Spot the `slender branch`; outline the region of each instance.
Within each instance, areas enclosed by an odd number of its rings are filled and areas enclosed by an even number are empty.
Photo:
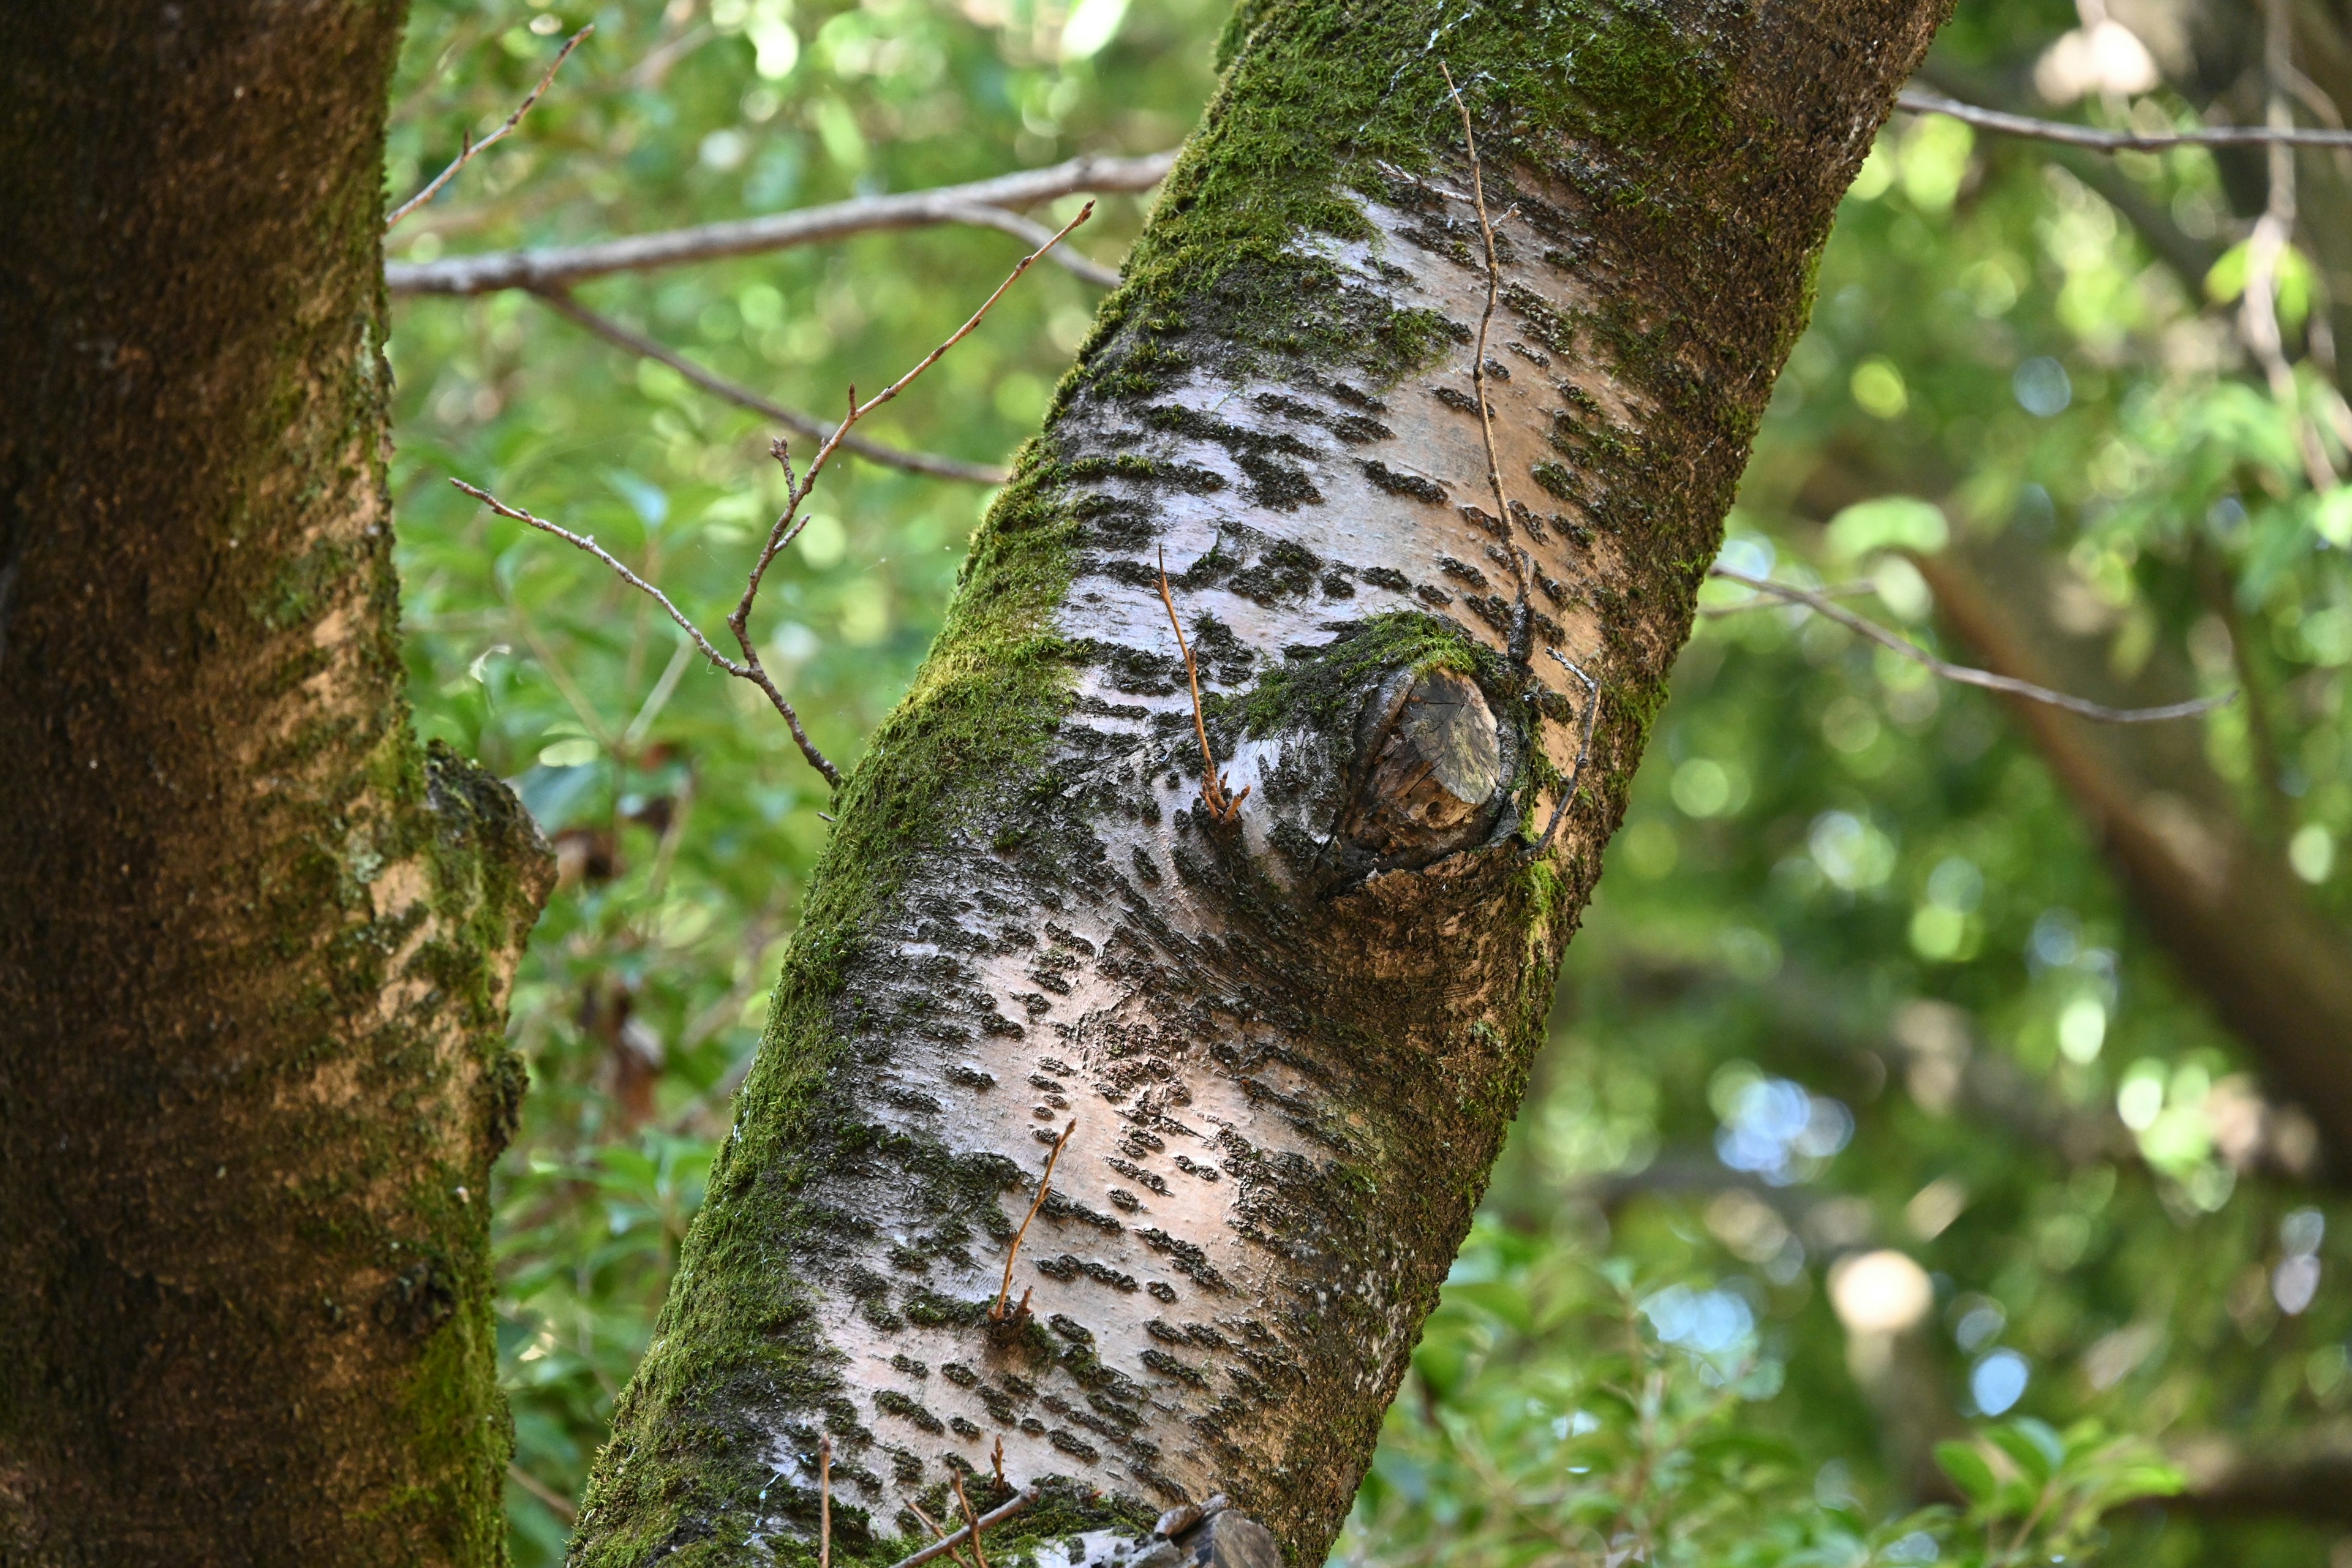
[[[1026,1232],[1050,1193],[1050,1181],[1055,1164],[1074,1132],[1076,1122],[1073,1117],[1051,1150],[1041,1175],[1037,1194],[1010,1245],[1000,1293],[987,1315],[990,1322],[1002,1322],[1007,1320],[1006,1304],[1015,1262]],[[1017,1321],[1025,1310],[1027,1298],[1025,1293],[1023,1307],[1009,1315]]]
[[[1469,110],[1444,60],[1440,68],[1463,126],[1471,178],[1471,196],[1482,237],[1486,265],[1486,294],[1475,343],[1472,379],[1481,426],[1490,486],[1517,584],[1517,595],[1510,650],[1513,658],[1525,663],[1531,629],[1528,575],[1518,545],[1510,531],[1513,512],[1502,479],[1486,374],[1487,339],[1498,296],[1499,267],[1494,232],[1483,192],[1483,171]]]
[[[524,510],[509,506],[485,490],[453,477],[451,483],[499,514],[559,538],[601,561],[628,584],[653,598],[692,639],[705,657],[728,673],[758,685],[783,718],[804,757],[837,789],[842,779],[838,771],[814,745],[791,703],[759,665],[755,654],[748,664],[727,658],[661,590],[638,575],[587,535],[577,534]]]
[[[1594,678],[1555,648],[1547,648],[1551,657],[1585,686],[1587,700],[1579,752],[1567,780],[1563,783],[1553,812],[1538,842],[1528,851],[1528,859],[1537,858],[1549,852],[1571,806],[1583,767],[1587,763],[1597,720],[1598,703],[1598,684]]]
[[[1245,785],[1239,795],[1228,795],[1225,779],[1216,767],[1205,725],[1195,660],[1184,637],[1165,572],[1164,548],[1160,553],[1159,571],[1159,591],[1178,641],[1190,684],[1192,714],[1204,763],[1201,800],[1219,823],[1232,823],[1252,786]]]
[[[552,83],[559,70],[577,47],[596,30],[592,23],[574,33],[562,46],[541,79],[504,122],[479,142],[464,141],[459,155],[420,191],[394,210],[384,223],[388,231],[418,208],[429,203],[475,156],[511,133]]]
[[[1906,89],[1897,96],[1897,107],[1913,112],[1940,114],[1988,131],[2099,151],[2158,151],[2184,146],[2221,147],[2271,145],[2352,148],[2352,132],[2276,125],[2210,127],[2191,132],[2156,133],[2119,132],[2030,117],[1964,103],[1933,91],[1914,87]]]
[[[925,191],[857,198],[788,213],[635,236],[579,247],[488,253],[423,263],[393,263],[385,268],[387,289],[394,295],[472,295],[510,289],[547,289],[620,272],[647,270],[720,258],[761,254],[864,233],[960,222],[1004,227],[994,213],[1013,211],[1076,193],[1134,194],[1154,187],[1175,161],[1173,152],[1124,159],[1085,156],[1053,166]]]
[[[631,353],[666,364],[705,391],[761,415],[806,437],[821,442],[831,439],[839,426],[774,402],[717,374],[655,341],[585,306],[560,288],[530,290],[545,306],[586,331]],[[938,455],[907,450],[854,435],[842,443],[849,452],[882,466],[945,479],[990,485],[1003,484],[1007,477],[1002,469]]]
[[[908,1499],[906,1506],[931,1533],[936,1540],[945,1541],[949,1533],[945,1528],[933,1520],[928,1512],[915,1500]],[[950,1558],[961,1566],[967,1562],[960,1549],[951,1549],[949,1552]]]
[[[976,1532],[986,1531],[1015,1516],[1034,1504],[1040,1494],[1032,1487],[1024,1490],[1003,1504],[959,1529],[942,1540],[934,1542],[891,1564],[889,1568],[915,1568],[949,1553],[968,1540],[976,1540]]]
[[[2016,679],[1945,661],[1886,628],[1848,611],[1821,594],[1718,566],[1711,568],[1708,575],[1735,583],[1825,616],[1948,679],[2032,700],[2101,722],[2144,723],[2194,717],[2228,704],[2237,699],[2237,691],[2164,706],[2133,709],[2114,708]]]

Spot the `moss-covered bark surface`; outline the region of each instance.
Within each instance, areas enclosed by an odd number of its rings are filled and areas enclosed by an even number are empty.
[[[416,742],[402,700],[389,522],[381,268],[383,120],[400,5],[70,5],[37,0],[0,15],[0,353],[11,377],[0,416],[0,1561],[35,1564],[490,1564],[504,1560],[500,1489],[510,1437],[495,1379],[487,1239],[488,1164],[510,1131],[523,1074],[503,1041],[504,993],[547,875],[536,832],[498,781]]]
[[[814,1554],[818,1438],[833,1437],[836,1555],[881,1563],[916,1543],[961,1473],[981,1506],[1033,1483],[1052,1501],[1000,1535],[990,1557],[1076,1562],[1079,1532],[1133,1530],[1170,1502],[1223,1490],[1306,1565],[1328,1549],[1518,1099],[1562,951],[1594,879],[1775,373],[1807,316],[1811,268],[1839,196],[1942,12],[1932,0],[1728,5],[1264,0],[1235,14],[1224,83],[1018,478],[992,514],[931,660],[854,776],[671,1300],[586,1500],[574,1560],[599,1565],[805,1561]],[[1472,366],[1490,284],[1444,66],[1476,119],[1499,258],[1485,370],[1506,494],[1489,485]],[[1242,806],[1230,821],[1205,808],[1185,674],[1156,586],[1161,555],[1204,677],[1208,731]],[[1013,1267],[1014,1322],[989,1321],[1010,1242],[1055,1139],[1077,1123]]]

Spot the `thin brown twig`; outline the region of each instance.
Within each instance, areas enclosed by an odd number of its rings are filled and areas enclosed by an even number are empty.
[[[1005,1479],[1003,1468],[1003,1446],[1001,1434],[995,1438],[992,1458],[994,1483],[1003,1488],[1008,1484]]]
[[[2118,132],[2029,117],[1969,104],[1921,88],[1906,88],[1897,97],[1896,107],[1913,112],[1943,115],[1988,131],[2104,152],[2158,151],[2184,146],[2224,147],[2273,145],[2352,148],[2352,132],[2275,125],[2209,127],[2190,132],[2155,133]]]
[[[695,643],[705,658],[730,674],[758,685],[783,717],[805,757],[837,788],[841,775],[808,738],[795,710],[758,663],[755,652],[749,664],[731,659],[719,650],[705,635],[659,588],[644,579],[597,543],[593,536],[575,533],[523,509],[510,506],[486,490],[452,477],[450,483],[499,514],[561,539],[602,562],[626,584],[653,598]]]
[[[1005,1310],[1015,1262],[1027,1229],[1037,1215],[1050,1192],[1050,1181],[1055,1164],[1074,1132],[1076,1122],[1074,1117],[1051,1149],[1040,1178],[1037,1194],[1011,1243],[999,1295],[987,1315],[991,1322],[1017,1321],[1025,1314],[1027,1297],[1025,1292],[1022,1307],[1008,1314]]]
[[[2007,676],[1947,662],[1886,628],[1842,607],[1821,594],[1719,566],[1711,567],[1708,575],[1735,583],[1817,613],[1918,664],[1941,678],[2051,706],[2096,721],[2115,723],[2156,722],[2198,716],[2236,700],[2237,690],[2175,704],[2133,709],[2114,708]]]
[[[462,142],[460,154],[426,185],[393,211],[384,223],[387,232],[419,207],[428,203],[475,157],[512,132],[553,82],[558,72],[575,48],[596,30],[593,23],[580,28],[562,46],[541,79],[503,123],[477,142],[468,138]]]
[[[971,1536],[970,1543],[976,1568],[989,1568],[981,1542],[982,1529],[980,1517],[969,1500],[962,1483],[961,1471],[950,1468],[950,1481],[958,1501],[966,1519]]]
[[[832,437],[837,426],[779,404],[723,377],[664,345],[587,307],[559,287],[526,290],[550,310],[625,352],[667,365],[693,384],[723,399],[762,415],[804,437],[821,442]],[[846,450],[878,465],[949,479],[992,485],[1003,484],[1007,477],[1001,468],[929,453],[906,450],[855,434],[841,443]]]
[[[785,440],[772,441],[771,453],[784,471],[787,498],[748,574],[743,593],[725,621],[743,655],[740,660],[729,658],[659,589],[627,567],[589,536],[576,533],[496,499],[488,491],[453,478],[451,483],[503,515],[561,539],[603,562],[626,583],[652,597],[693,640],[706,658],[728,673],[759,687],[782,718],[803,756],[836,791],[844,782],[842,773],[812,742],[797,713],[767,670],[748,626],[766,571],[807,524],[800,511],[826,464],[850,437],[852,426],[897,396],[979,325],[994,304],[1043,254],[1091,216],[1095,205],[1089,201],[1076,217],[1020,262],[965,322],[913,367],[870,399],[860,404],[854,386],[849,387],[845,416],[822,443],[804,472],[795,472]]]
[[[907,1507],[923,1525],[930,1531],[935,1540],[945,1542],[949,1532],[930,1517],[915,1500],[908,1499]],[[967,1561],[959,1547],[950,1547],[947,1553],[953,1562],[961,1564]]]
[[[959,185],[847,200],[766,216],[627,237],[573,247],[498,252],[386,266],[386,287],[392,295],[473,295],[507,289],[558,288],[619,272],[640,271],[774,251],[870,232],[898,230],[946,223],[979,223],[1003,227],[994,216],[1079,193],[1126,194],[1147,192],[1167,174],[1173,152],[1126,159],[1087,155],[1043,169],[1026,170]]]
[[[1178,641],[1190,684],[1192,715],[1204,764],[1201,798],[1214,820],[1227,825],[1234,821],[1252,786],[1245,785],[1238,795],[1228,794],[1225,779],[1217,769],[1207,733],[1195,660],[1184,637],[1166,574],[1163,548],[1160,555],[1158,588]]]
[[[943,1540],[930,1544],[891,1564],[889,1568],[915,1568],[951,1552],[967,1539],[976,1539],[976,1531],[971,1524],[958,1529]],[[1040,1495],[1034,1488],[1030,1487],[974,1521],[978,1531],[983,1531],[1012,1518],[1034,1504]]]
[[[830,1539],[831,1519],[830,1498],[830,1467],[832,1456],[832,1447],[829,1436],[820,1436],[818,1447],[820,1489],[820,1543],[819,1568],[830,1568]]]
[[[1463,126],[1471,178],[1471,197],[1479,226],[1486,259],[1486,296],[1475,338],[1472,375],[1490,484],[1517,588],[1510,654],[1524,661],[1530,627],[1528,574],[1511,528],[1513,515],[1502,479],[1486,371],[1488,333],[1498,299],[1499,268],[1494,231],[1483,194],[1483,169],[1469,110],[1445,63],[1438,62]]]
[[[1586,706],[1578,753],[1568,777],[1561,784],[1553,812],[1538,842],[1528,851],[1529,858],[1540,858],[1551,849],[1574,799],[1583,768],[1587,763],[1597,720],[1598,705],[1598,684],[1594,678],[1555,648],[1547,648],[1550,656],[1586,687]]]

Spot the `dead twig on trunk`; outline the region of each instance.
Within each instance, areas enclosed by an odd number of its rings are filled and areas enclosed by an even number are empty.
[[[2050,706],[2093,721],[2113,723],[2147,723],[2194,717],[2235,701],[2237,690],[2179,703],[2136,709],[2115,708],[2016,679],[1948,662],[1885,627],[1843,607],[1822,594],[1717,565],[1708,574],[1827,617],[1929,670],[1940,678]]]
[[[576,31],[563,45],[538,83],[504,122],[478,142],[468,138],[462,142],[460,154],[428,184],[391,213],[384,224],[387,232],[418,208],[429,203],[475,156],[510,134],[550,88],[560,69],[577,47],[596,30],[592,23]]]
[[[831,1438],[827,1436],[820,1438],[818,1448],[820,1490],[820,1542],[819,1568],[830,1568],[830,1536],[831,1520],[829,1483],[832,1451]]]
[[[1181,653],[1190,686],[1192,716],[1204,765],[1201,798],[1215,821],[1228,825],[1236,818],[1241,804],[1253,787],[1245,785],[1238,795],[1229,794],[1224,777],[1217,769],[1206,731],[1195,660],[1184,637],[1165,571],[1164,548],[1160,556],[1158,587]]]
[[[1026,1317],[1028,1296],[1026,1290],[1021,1305],[1008,1313],[1006,1308],[1014,1265],[1026,1231],[1049,1194],[1051,1177],[1055,1164],[1075,1131],[1076,1121],[1073,1117],[1052,1148],[1040,1178],[1037,1194],[1010,1245],[999,1295],[987,1315],[991,1323],[1018,1322]]]
[[[1486,367],[1488,335],[1498,298],[1499,268],[1494,229],[1483,195],[1483,170],[1468,108],[1444,61],[1439,65],[1462,125],[1471,177],[1471,199],[1478,222],[1485,255],[1486,293],[1475,342],[1472,373],[1474,394],[1480,419],[1489,483],[1517,589],[1508,652],[1514,660],[1524,665],[1528,653],[1532,629],[1527,567],[1522,552],[1510,532],[1514,514],[1505,489],[1495,436]]]
[[[784,471],[787,499],[750,570],[742,594],[725,621],[742,654],[740,660],[728,657],[657,587],[635,573],[589,536],[575,533],[524,510],[503,503],[487,490],[453,478],[452,484],[502,515],[562,540],[604,563],[626,584],[654,599],[713,665],[759,688],[783,719],[803,756],[836,791],[844,780],[839,769],[814,744],[797,712],[765,668],[748,624],[765,574],[778,555],[794,542],[807,523],[801,510],[827,463],[850,437],[854,425],[898,395],[980,324],[995,303],[1044,253],[1092,215],[1091,201],[1073,219],[1020,263],[966,321],[917,364],[870,399],[859,402],[854,385],[849,389],[845,416],[820,445],[806,469],[796,473],[785,440],[772,441],[771,454]]]
[[[906,1503],[907,1507],[924,1526],[930,1531],[935,1540],[943,1542],[947,1540],[949,1532],[928,1514],[918,1502],[909,1498]],[[967,1562],[960,1548],[950,1546],[948,1554],[951,1560],[960,1564]]]
[[[1571,806],[1583,768],[1588,761],[1597,720],[1599,687],[1594,678],[1555,648],[1547,648],[1550,656],[1585,686],[1586,704],[1579,751],[1568,777],[1561,784],[1553,812],[1539,840],[1528,852],[1529,858],[1540,858],[1550,850]]]

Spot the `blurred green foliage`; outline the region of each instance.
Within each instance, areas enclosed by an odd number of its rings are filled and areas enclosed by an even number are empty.
[[[2252,1065],[2155,952],[2061,790],[1998,707],[1823,623],[1717,584],[1689,650],[1563,983],[1551,1047],[1339,1551],[1351,1563],[1616,1562],[1629,1541],[1660,1563],[2310,1563],[2328,1560],[2329,1528],[2104,1506],[2168,1488],[2154,1451],[2188,1433],[2253,1437],[2352,1415],[2340,1205],[2248,1160]],[[444,482],[455,474],[602,540],[715,627],[782,489],[760,421],[585,336],[523,295],[402,301],[394,314],[401,557],[417,722],[511,779],[557,844],[563,875],[516,988],[512,1024],[534,1085],[499,1190],[501,1349],[520,1442],[509,1505],[518,1563],[560,1561],[566,1512],[656,1310],[824,827],[824,792],[756,692],[703,668],[667,623],[581,556],[479,510]],[[2207,691],[2246,684],[2250,697],[2202,721],[2204,751],[2263,837],[2340,921],[2352,916],[2339,848],[2352,826],[2343,673],[2352,658],[2352,493],[2307,481],[2294,420],[2242,362],[2223,267],[2211,284],[2169,271],[2109,203],[2040,148],[1907,117],[1889,128],[1846,205],[1730,531],[1727,563],[1802,584],[1873,583],[1856,606],[1940,647],[1926,584],[1895,548],[2002,536],[2066,562],[2080,613],[2122,672],[2172,658]],[[599,28],[528,121],[392,237],[395,259],[599,237],[989,175],[1088,151],[1151,152],[1179,142],[1212,87],[1210,0],[612,0],[601,6],[419,0],[395,91],[390,186],[403,195],[513,106],[572,27]],[[940,228],[593,283],[583,299],[770,396],[822,413],[898,374],[962,317],[1020,252],[1003,234]],[[822,745],[843,763],[908,680],[937,624],[983,494],[851,461],[827,475],[808,532],[771,578],[755,631]],[[869,435],[976,461],[1001,462],[1034,426],[1094,305],[1087,285],[1043,267]],[[2220,256],[2241,236],[2212,156],[2179,152],[2115,160],[2144,204]],[[1944,47],[1987,68],[2029,62],[2075,15],[2041,0],[1966,0]],[[1863,1257],[1916,1258],[1925,1315],[1900,1334],[1851,1331],[1836,1309]],[[1113,198],[1076,243],[1115,263],[1142,208]],[[2341,462],[2317,372],[2305,366],[2304,407]],[[1862,509],[1819,502],[1824,470],[1857,475]],[[2160,89],[2137,112],[2187,110]]]

